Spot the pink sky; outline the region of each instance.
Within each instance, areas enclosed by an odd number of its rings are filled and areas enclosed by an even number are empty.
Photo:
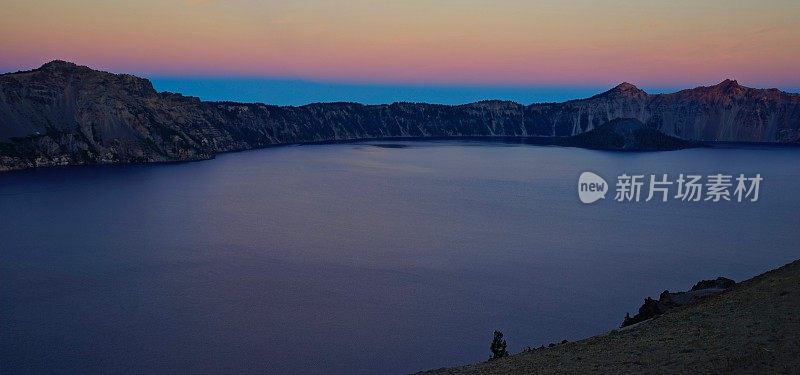
[[[117,72],[167,76],[250,76],[283,77],[346,82],[521,85],[600,85],[628,81],[647,86],[675,86],[715,83],[729,77],[754,86],[800,87],[800,2],[792,0],[777,1],[707,0],[656,2],[616,0],[594,1],[467,0],[455,1],[331,1],[321,0],[283,1],[143,0],[135,2],[87,0],[63,1],[6,0],[3,5],[0,27],[0,68],[6,70],[29,69],[56,58]]]

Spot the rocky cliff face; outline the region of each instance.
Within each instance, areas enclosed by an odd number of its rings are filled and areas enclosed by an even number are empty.
[[[204,121],[198,110],[203,105],[198,99],[169,94],[157,94],[149,81],[129,75],[117,75],[93,70],[62,61],[54,61],[32,71],[0,75],[0,165],[0,169],[18,169],[27,167],[93,163],[144,162],[200,159],[212,157],[216,151],[213,145],[209,127],[200,126]]]
[[[407,103],[368,106],[352,103],[312,104],[294,107],[224,102],[203,102],[196,98],[155,91],[149,81],[129,75],[112,74],[61,61],[52,61],[35,70],[0,75],[0,171],[40,166],[103,163],[149,162],[212,158],[217,152],[248,149],[273,144],[388,137],[502,136],[567,137],[590,131],[616,119],[635,119],[648,127],[679,138],[701,141],[795,142],[800,141],[800,95],[778,91],[746,88],[733,81],[725,81],[718,85],[681,91],[673,94],[650,95],[630,84],[624,83],[607,92],[582,100],[524,106],[513,102],[488,101],[456,106]]]
[[[754,89],[741,86],[736,81],[726,80],[717,85],[684,90],[670,94],[650,95],[630,84],[624,83],[609,91],[584,100],[576,100],[552,105],[536,104],[526,107],[526,117],[539,125],[535,135],[575,135],[597,127],[617,118],[633,118],[668,135],[695,141],[710,141],[787,143],[800,141],[800,95],[782,92],[776,89]]]

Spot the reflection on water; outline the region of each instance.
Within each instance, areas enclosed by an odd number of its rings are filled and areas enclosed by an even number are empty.
[[[5,372],[28,373],[72,372],[355,373],[400,373],[485,360],[493,330],[502,329],[512,351],[564,339],[572,340],[610,330],[646,296],[690,287],[699,279],[723,275],[741,280],[797,258],[800,174],[797,149],[704,149],[651,153],[618,153],[554,147],[454,142],[392,143],[388,145],[351,144],[286,147],[224,155],[213,161],[165,165],[49,169],[0,175],[0,239],[0,354]],[[756,204],[659,202],[626,204],[605,200],[585,206],[577,198],[576,181],[585,169],[607,177],[627,173],[761,173],[761,200]]]

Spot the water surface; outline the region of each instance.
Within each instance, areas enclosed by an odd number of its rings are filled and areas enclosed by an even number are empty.
[[[3,373],[401,373],[485,360],[494,329],[504,331],[511,350],[597,334],[618,326],[626,311],[634,312],[645,296],[689,288],[700,279],[724,275],[739,281],[798,258],[800,169],[798,149],[703,149],[648,153],[615,153],[568,148],[464,142],[416,142],[397,147],[351,144],[283,147],[218,156],[217,160],[178,164],[50,169],[0,174],[0,358]],[[607,200],[584,206],[576,197],[577,176],[587,169],[606,177],[627,173],[762,173],[761,200],[751,204],[682,202],[623,204]]]

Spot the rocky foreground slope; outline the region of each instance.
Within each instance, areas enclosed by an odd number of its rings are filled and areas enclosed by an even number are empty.
[[[504,101],[487,101],[455,106],[414,103],[397,103],[386,105],[364,105],[353,103],[311,104],[297,107],[225,102],[203,102],[197,98],[156,91],[148,80],[128,75],[103,72],[63,61],[52,61],[35,70],[0,75],[0,170],[57,165],[173,161],[211,158],[218,152],[241,150],[276,144],[391,137],[502,136],[539,137],[569,137],[596,129],[615,119],[633,119],[656,131],[686,140],[793,143],[800,142],[800,96],[773,89],[751,89],[727,80],[715,86],[690,89],[671,94],[650,95],[632,85],[624,83],[606,92],[587,99],[556,103],[525,105]]]
[[[585,340],[527,352],[474,365],[430,371],[426,374],[664,374],[800,374],[800,259],[790,264],[730,287],[727,291],[703,299],[694,304],[670,310],[654,319]]]

